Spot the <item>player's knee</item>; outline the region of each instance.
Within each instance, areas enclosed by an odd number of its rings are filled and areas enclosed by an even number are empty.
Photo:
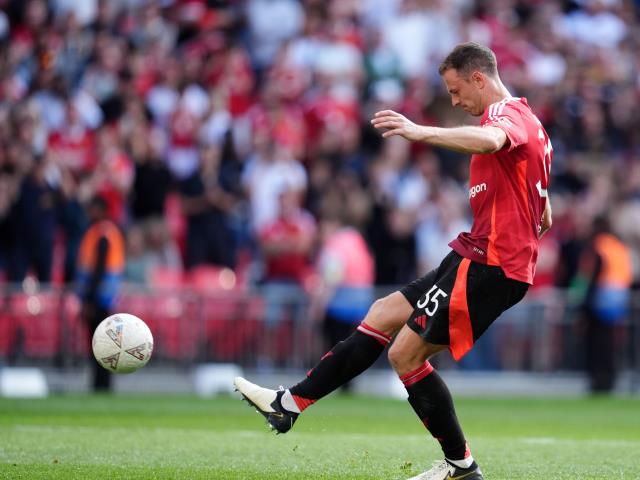
[[[395,296],[397,294],[392,294],[375,301],[371,306],[363,322],[389,336],[393,336],[403,325],[412,311],[407,301],[402,296],[402,300],[406,305],[401,304]]]
[[[388,353],[388,359],[391,365],[398,374],[402,375],[421,367],[430,357],[438,353],[446,348],[446,346],[429,344],[416,336],[412,332],[403,337],[402,333],[390,347]]]
[[[399,371],[405,370],[404,367],[407,360],[405,353],[399,345],[394,343],[391,346],[388,351],[388,358],[389,362],[394,370]]]
[[[384,318],[385,310],[385,306],[387,302],[387,297],[383,297],[374,301],[369,310],[367,314],[367,318],[374,321],[378,321]]]
[[[385,333],[390,333],[385,330],[387,330],[389,310],[387,305],[388,301],[386,297],[377,299],[370,307],[363,322]]]

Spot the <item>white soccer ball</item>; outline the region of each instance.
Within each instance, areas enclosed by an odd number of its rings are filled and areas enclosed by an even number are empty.
[[[153,349],[153,336],[147,325],[139,318],[133,315],[125,313],[117,313],[106,318],[97,326],[92,339],[92,348],[94,356],[99,364],[107,370],[117,373],[131,373],[146,365],[151,357]]]

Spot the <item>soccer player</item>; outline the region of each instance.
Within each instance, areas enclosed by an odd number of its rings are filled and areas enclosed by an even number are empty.
[[[513,98],[499,78],[494,52],[473,42],[456,46],[438,68],[454,105],[480,118],[480,126],[445,128],[417,125],[398,113],[388,110],[377,112],[371,122],[375,128],[383,130],[383,138],[399,135],[409,140],[471,154],[469,195],[473,218],[471,232],[463,232],[449,244],[452,250],[437,268],[388,296],[375,302],[355,332],[328,352],[300,383],[288,389],[272,390],[260,387],[240,377],[235,380],[236,389],[265,417],[272,428],[281,433],[288,431],[303,410],[371,366],[395,335],[395,340],[388,353],[389,359],[408,392],[408,401],[432,436],[440,442],[445,459],[416,478],[422,480],[484,479],[470,451],[458,421],[449,389],[429,362],[429,358],[448,348],[456,361],[472,348],[474,343],[502,312],[519,302],[525,295],[534,277],[539,239],[551,226],[551,207],[547,196],[552,150],[548,136],[524,98]]]

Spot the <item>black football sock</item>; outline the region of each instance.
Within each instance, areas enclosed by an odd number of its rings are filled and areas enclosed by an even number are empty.
[[[474,463],[467,446],[464,435],[459,424],[455,411],[451,395],[447,386],[428,361],[421,367],[400,377],[409,395],[408,401],[424,425],[435,439],[439,441],[446,458],[459,467],[467,468]]]
[[[363,323],[358,326],[356,331],[343,341],[337,344],[321,358],[320,362],[307,373],[307,378],[289,389],[292,396],[301,411],[349,381],[370,367],[377,359],[391,340],[389,336]]]

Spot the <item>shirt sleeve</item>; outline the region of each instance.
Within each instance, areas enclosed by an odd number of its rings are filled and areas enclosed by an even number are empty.
[[[490,126],[499,128],[504,131],[509,141],[508,152],[521,145],[526,144],[528,140],[528,134],[521,115],[517,109],[508,103],[502,103],[498,102],[490,106],[486,119],[482,123],[482,127]]]

